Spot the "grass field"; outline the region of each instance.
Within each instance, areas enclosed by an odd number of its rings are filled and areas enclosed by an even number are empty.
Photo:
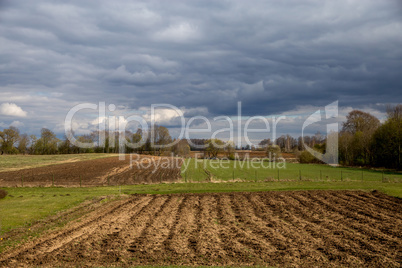
[[[95,159],[100,158],[115,156],[118,154],[94,154],[71,154],[49,155],[0,155],[0,172],[18,170],[26,168],[30,168],[50,165],[63,163]]]
[[[182,167],[182,176],[187,181],[209,181],[211,175],[213,180],[220,180],[227,181],[234,180],[257,181],[297,181],[295,180],[309,181],[373,181],[382,182],[383,180],[393,182],[402,182],[402,173],[397,173],[393,171],[388,171],[343,167],[334,167],[326,165],[312,164],[304,164],[286,163],[285,168],[281,165],[275,167],[272,163],[266,162],[238,161],[206,160],[187,159]]]

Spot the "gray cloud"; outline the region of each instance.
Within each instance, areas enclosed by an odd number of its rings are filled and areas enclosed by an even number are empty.
[[[134,2],[120,1],[39,1],[2,1],[0,7],[0,103],[14,103],[28,113],[26,119],[21,119],[21,128],[37,133],[42,126],[56,129],[69,109],[77,103],[106,101],[132,109],[149,106],[154,103],[169,103],[193,112],[198,109],[208,116],[235,115],[237,101],[242,101],[244,115],[264,115],[285,113],[305,106],[318,107],[339,99],[341,107],[353,107],[383,111],[385,103],[401,103],[402,35],[401,4],[397,1],[255,1],[251,2],[237,1],[138,1]],[[15,119],[1,117],[2,126],[9,124]]]

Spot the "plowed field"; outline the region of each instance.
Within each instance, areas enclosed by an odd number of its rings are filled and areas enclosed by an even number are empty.
[[[180,170],[182,162],[180,158],[137,155],[131,156],[127,154],[125,160],[121,160],[117,157],[106,158],[68,163],[25,169],[16,171],[0,172],[0,187],[31,186],[68,186],[72,187],[83,186],[91,186],[133,184],[145,183],[168,182],[175,181],[180,178]]]
[[[318,267],[338,266],[369,267],[400,267],[402,263],[402,201],[376,192],[344,191],[296,191],[286,192],[199,194],[145,195],[135,195],[127,199],[109,203],[68,224],[64,228],[46,233],[37,239],[0,255],[0,267],[20,266],[126,266],[142,264],[151,265],[255,265]]]

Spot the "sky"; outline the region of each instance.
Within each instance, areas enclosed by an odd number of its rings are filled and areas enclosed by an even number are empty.
[[[72,128],[77,133],[87,133],[99,127],[97,123],[112,116],[140,115],[149,122],[152,104],[169,104],[180,109],[186,123],[195,115],[191,128],[205,128],[206,122],[198,117],[210,119],[213,131],[231,125],[222,116],[232,118],[238,114],[238,102],[241,102],[241,125],[245,125],[247,119],[256,116],[267,118],[286,116],[277,126],[279,135],[288,133],[296,137],[301,134],[303,123],[309,115],[338,100],[339,109],[338,123],[344,120],[346,114],[354,109],[367,111],[384,121],[386,105],[402,103],[402,2],[390,0],[379,1],[357,0],[326,1],[322,0],[254,1],[45,1],[0,0],[0,130],[11,125],[18,127],[22,133],[39,134],[42,127],[49,128],[59,136],[64,134],[66,116],[74,106],[85,103],[99,105],[105,103],[107,110],[105,119],[94,109],[80,110],[73,118]],[[177,113],[170,109],[159,109],[155,117],[157,123],[168,127],[175,138],[179,136],[181,125]],[[325,120],[319,125],[306,129],[309,134],[319,130],[325,132]],[[268,137],[267,132],[254,133],[254,141]],[[249,126],[264,128],[263,120],[254,120]],[[208,138],[209,133],[196,133],[191,137]],[[138,125],[133,122],[125,127],[135,130]],[[227,133],[221,133],[221,138],[227,138]],[[212,120],[220,115],[221,120]],[[239,120],[233,119],[236,126]]]

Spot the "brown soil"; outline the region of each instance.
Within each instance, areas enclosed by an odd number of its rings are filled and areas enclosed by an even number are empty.
[[[125,160],[119,160],[119,157],[115,157],[66,163],[48,166],[34,168],[30,168],[16,171],[0,172],[0,187],[42,186],[46,187],[53,186],[64,186],[69,187],[111,185],[168,182],[177,181],[180,177],[180,169],[182,162],[180,158],[137,155],[132,156],[126,155]]]
[[[80,218],[72,221],[62,228],[48,232],[40,237],[17,248],[3,253],[0,257],[0,267],[27,266],[122,266],[145,265],[260,265],[302,267],[400,267],[402,263],[402,200],[374,192],[370,193],[358,191],[295,191],[288,192],[148,195],[135,195],[126,199],[108,203],[89,212]]]

